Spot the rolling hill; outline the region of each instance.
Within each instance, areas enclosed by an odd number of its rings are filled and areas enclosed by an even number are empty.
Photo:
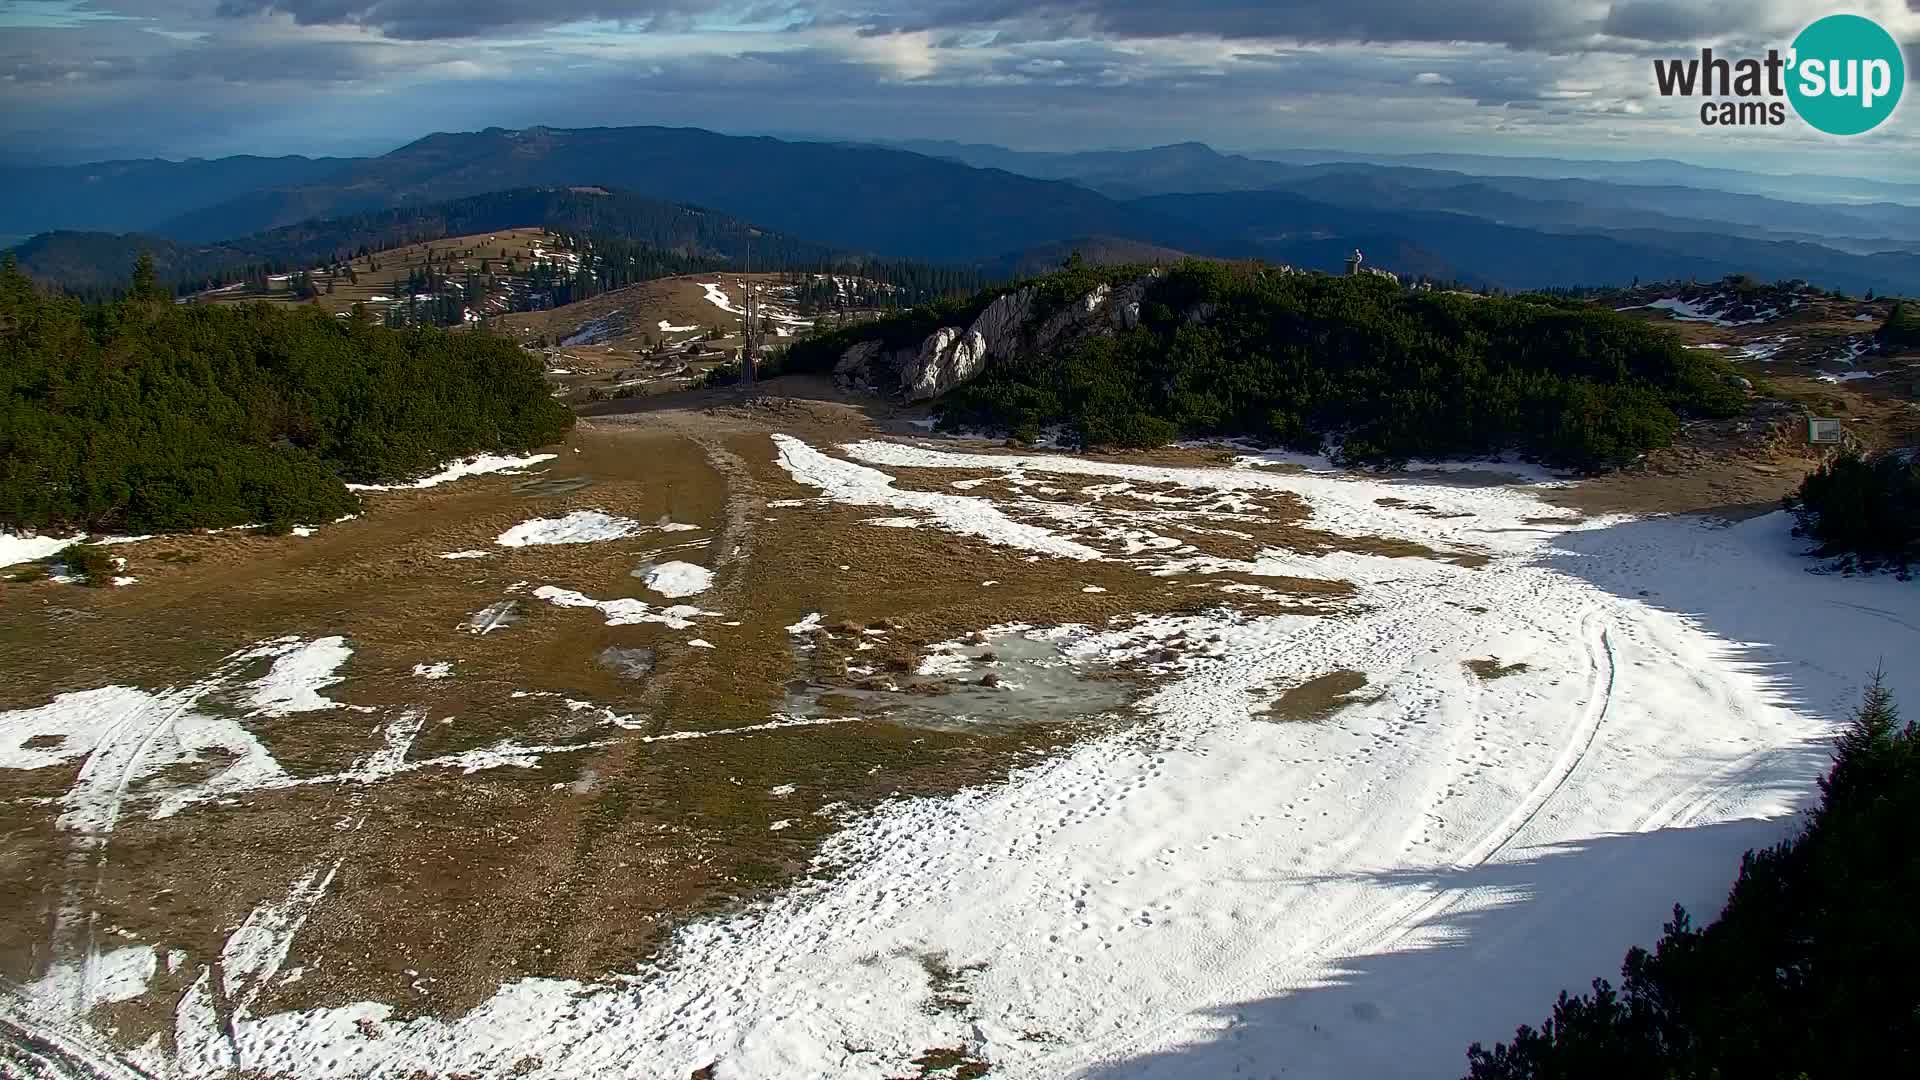
[[[872,145],[732,137],[689,128],[503,129],[431,135],[382,157],[334,163],[323,176],[254,188],[171,219],[116,252],[113,240],[65,235],[36,238],[22,256],[62,281],[116,280],[140,244],[185,276],[239,257],[207,248],[240,248],[245,263],[430,238],[440,206],[497,192],[603,186],[634,198],[699,206],[834,250],[936,262],[1002,277],[1051,266],[1079,239],[1230,258],[1254,257],[1335,270],[1354,247],[1397,272],[1514,288],[1625,284],[1636,278],[1750,276],[1801,279],[1848,291],[1920,292],[1920,250],[1893,250],[1920,233],[1920,209],[1893,203],[1817,205],[1694,189],[1523,177],[1488,177],[1400,165],[1274,162],[1218,153],[1201,144],[1084,154],[1031,154],[960,144],[914,143],[943,157]],[[451,234],[564,222],[525,213],[446,223]],[[317,236],[300,231],[315,219],[329,223]],[[1028,177],[970,160],[1044,173]],[[675,237],[647,242],[672,249]]]
[[[178,162],[154,159],[111,161],[69,166],[0,167],[0,233],[25,235],[54,230],[105,231],[146,231],[173,217],[266,188],[315,183],[354,163],[359,159],[237,156],[210,160],[194,159]]]
[[[1623,283],[1636,278],[1717,279],[1738,272],[1767,279],[1799,278],[1843,291],[1920,292],[1920,254],[1896,251],[1864,257],[1813,244],[1655,230],[1643,232],[1554,232],[1500,224],[1466,214],[1435,211],[1336,206],[1280,190],[1155,196],[1129,203],[1159,217],[1177,218],[1214,237],[1231,253],[1332,271],[1354,247],[1368,253],[1369,262],[1399,272],[1517,289]]]
[[[23,268],[35,279],[76,291],[120,288],[139,253],[152,254],[161,281],[171,286],[216,281],[249,266],[271,271],[308,268],[365,250],[380,251],[451,237],[530,227],[583,234],[606,232],[647,250],[677,257],[688,264],[663,267],[664,272],[683,272],[703,260],[731,261],[751,255],[769,266],[828,262],[838,255],[832,247],[772,232],[718,212],[600,188],[523,188],[446,201],[303,222],[216,243],[194,244],[154,235],[62,232],[39,235],[14,250]]]
[[[899,150],[724,136],[695,129],[639,128],[533,129],[432,135],[377,159],[356,162],[324,181],[259,190],[176,218],[152,231],[175,239],[204,242],[323,216],[337,216],[526,186],[603,184],[650,197],[710,206],[794,235],[826,238],[839,248],[950,262],[988,259],[1048,239],[1109,233],[1160,240],[1192,240],[1191,227],[1143,219],[1140,212],[1077,185],[969,167]]]

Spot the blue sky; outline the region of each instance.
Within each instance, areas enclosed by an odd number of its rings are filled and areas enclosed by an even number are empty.
[[[1711,46],[1744,54],[1784,45],[1810,19],[1837,9],[1870,15],[1920,53],[1920,0],[1859,0],[1843,4],[1780,0],[990,0],[194,0],[0,0],[0,154],[12,161],[257,153],[376,154],[432,131],[504,127],[669,124],[736,132],[881,139],[943,138],[1045,150],[1141,146],[1193,139],[1240,151],[1283,147],[1664,158],[1766,170],[1890,176],[1920,161],[1920,101],[1908,102],[1879,132],[1840,142],[1798,126],[1730,132],[1702,129],[1692,107],[1654,94],[1650,61]]]

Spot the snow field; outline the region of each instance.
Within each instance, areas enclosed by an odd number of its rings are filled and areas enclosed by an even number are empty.
[[[244,999],[227,1030],[215,1027],[204,975],[178,1007],[176,1076],[213,1076],[234,1065],[318,1077],[505,1071],[530,1058],[533,1076],[683,1075],[712,1064],[715,1077],[897,1077],[931,1047],[961,1047],[1005,1077],[1459,1076],[1467,1042],[1497,1040],[1543,1017],[1557,991],[1615,971],[1627,946],[1652,940],[1676,900],[1704,921],[1722,901],[1743,850],[1782,836],[1828,758],[1830,735],[1879,657],[1920,648],[1920,586],[1809,574],[1781,513],[1726,526],[1694,519],[1581,519],[1555,511],[1529,490],[1261,470],[1126,465],[1047,455],[967,455],[878,441],[844,447],[852,462],[781,435],[773,448],[781,467],[826,498],[1048,558],[1124,561],[1172,578],[1228,562],[1163,544],[1150,518],[1102,507],[1096,489],[1037,525],[1014,519],[990,497],[900,490],[886,468],[1001,468],[1018,491],[1058,476],[1106,476],[1108,489],[1175,484],[1166,513],[1239,515],[1255,492],[1292,492],[1310,507],[1309,525],[1337,535],[1394,537],[1492,556],[1481,569],[1416,558],[1265,551],[1232,570],[1350,580],[1358,594],[1329,616],[1144,615],[1105,626],[1043,629],[1069,658],[1135,665],[1162,677],[1134,724],[1017,771],[1005,783],[882,804],[826,840],[813,874],[760,906],[682,925],[658,968],[591,982],[521,978],[464,1016],[407,1018],[380,1002],[255,1017],[248,992],[281,966],[305,915],[324,902],[332,870],[320,865],[234,932],[222,953]],[[109,687],[0,717],[0,767],[32,768],[74,760],[139,733],[123,716],[163,707],[146,692]],[[344,653],[338,638],[262,645],[270,670],[245,687],[255,708],[326,708]],[[1350,705],[1319,723],[1276,720],[1263,711],[1284,690],[1335,671],[1365,676]],[[711,612],[595,598],[545,585],[533,598],[682,629]],[[369,777],[442,763],[405,759],[422,717],[402,712],[362,768]],[[536,762],[546,746],[475,751],[475,767]],[[606,523],[536,520],[526,536],[595,532]],[[763,726],[658,737],[702,738],[839,720],[775,718]],[[1920,673],[1887,664],[1895,693],[1920,702]],[[1126,556],[1109,556],[1074,537],[1125,538]],[[1468,660],[1526,666],[1482,679]],[[27,748],[33,734],[67,733],[61,746]],[[787,629],[803,637],[824,621],[814,612]]]

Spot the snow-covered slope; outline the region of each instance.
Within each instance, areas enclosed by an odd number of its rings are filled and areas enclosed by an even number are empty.
[[[771,450],[782,468],[829,499],[906,515],[914,524],[1079,565],[1104,554],[1086,545],[1117,517],[1089,487],[1084,513],[1055,513],[1047,526],[1017,499],[901,489],[893,475],[920,467],[994,469],[1028,487],[1067,476],[1105,476],[1107,494],[1138,484],[1169,506],[1236,506],[1246,492],[1291,492],[1310,506],[1312,526],[1337,535],[1394,537],[1489,555],[1487,565],[1335,551],[1318,556],[1269,549],[1236,569],[1250,575],[1340,576],[1358,591],[1342,614],[1145,616],[1102,626],[982,629],[1048,637],[1069,657],[1104,659],[1160,675],[1135,724],[1018,771],[1006,782],[934,798],[899,799],[848,823],[822,850],[818,873],[756,908],[683,926],[658,969],[593,982],[520,979],[463,1017],[414,1016],[373,1001],[293,1014],[236,1014],[222,1031],[191,993],[178,1012],[179,1072],[211,1076],[229,1064],[312,1077],[436,1074],[681,1077],[711,1065],[718,1078],[902,1076],[929,1048],[955,1048],[1003,1077],[1458,1076],[1467,1042],[1496,1040],[1544,1015],[1557,991],[1615,971],[1627,945],[1652,940],[1676,900],[1704,919],[1720,905],[1743,850],[1781,837],[1828,759],[1827,739],[1880,657],[1906,700],[1920,702],[1920,674],[1890,661],[1920,649],[1920,585],[1808,574],[1781,513],[1729,525],[1688,518],[1581,520],[1541,503],[1536,490],[1240,468],[1171,468],[1052,456],[984,457],[888,443],[857,443],[838,457],[785,437]],[[323,866],[243,926],[227,950],[272,959],[326,890]],[[1286,689],[1335,671],[1364,674],[1367,685],[1324,721],[1278,721],[1266,709]],[[1133,564],[1181,587],[1182,558],[1143,541]],[[1136,530],[1154,529],[1154,511],[1126,511]],[[1491,658],[1505,667],[1497,678],[1467,666]]]

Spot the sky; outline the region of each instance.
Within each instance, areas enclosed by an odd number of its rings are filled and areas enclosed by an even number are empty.
[[[0,0],[0,161],[59,163],[131,157],[211,157],[237,153],[375,155],[437,130],[658,124],[791,137],[881,140],[948,139],[1038,150],[1126,148],[1193,140],[1240,152],[1287,148],[1625,158],[1662,157],[1762,170],[1910,178],[1920,157],[1920,93],[1873,133],[1844,140],[1819,135],[1795,121],[1783,128],[1703,129],[1694,104],[1659,97],[1651,61],[1697,54],[1703,45],[1741,57],[1783,47],[1814,17],[1843,10],[1872,17],[1907,45],[1909,88],[1920,78],[1920,0],[918,0]]]

